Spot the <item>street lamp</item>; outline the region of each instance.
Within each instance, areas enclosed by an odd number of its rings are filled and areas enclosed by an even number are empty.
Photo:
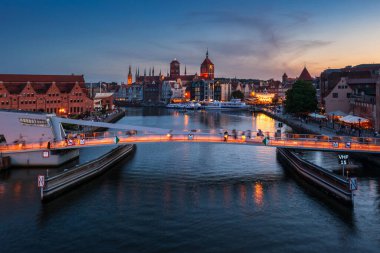
[[[334,124],[335,114],[333,112],[332,117],[332,123],[333,129],[335,129]]]

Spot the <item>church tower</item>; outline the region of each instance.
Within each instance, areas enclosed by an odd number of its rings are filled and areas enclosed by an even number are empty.
[[[170,64],[170,77],[172,78],[176,78],[180,76],[180,65],[179,61],[175,58]]]
[[[132,83],[132,78],[131,65],[129,65],[129,69],[127,83],[129,85],[133,84]]]
[[[208,55],[208,51],[207,49],[206,56],[206,57],[204,61],[202,62],[200,70],[200,76],[205,79],[214,79],[214,65],[210,59],[209,59]]]

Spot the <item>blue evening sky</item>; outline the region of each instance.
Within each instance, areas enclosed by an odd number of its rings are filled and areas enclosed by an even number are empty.
[[[181,63],[181,73],[187,65],[187,73],[199,72],[199,65],[203,61],[207,47],[215,68],[217,77],[232,77],[268,79],[272,78],[279,79],[285,71],[290,76],[298,76],[305,64],[313,75],[318,75],[324,69],[330,67],[341,67],[363,63],[379,62],[380,54],[378,48],[380,44],[380,17],[378,13],[380,1],[374,0],[351,1],[347,0],[311,0],[245,1],[205,0],[201,1],[107,0],[0,0],[0,73],[57,74],[84,74],[86,81],[125,81],[129,64],[135,74],[135,67],[140,67],[140,72],[154,66],[156,74],[161,69],[165,74],[168,70],[170,61],[176,57]]]

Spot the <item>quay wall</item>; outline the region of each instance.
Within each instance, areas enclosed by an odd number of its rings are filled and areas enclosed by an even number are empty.
[[[287,119],[271,113],[267,111],[260,109],[255,109],[256,112],[259,112],[264,114],[278,121],[282,122],[292,128],[295,132],[305,134],[312,134],[319,135],[319,133],[311,130],[307,128],[300,124],[297,124]]]
[[[112,115],[103,122],[107,123],[114,123],[118,121],[126,115],[125,110],[123,110],[119,112],[113,115]],[[90,131],[91,132],[100,132],[105,131],[108,129],[106,128],[95,128]]]
[[[51,150],[45,149],[47,150],[31,151],[19,151],[11,153],[6,154],[10,157],[12,167],[39,167],[46,166],[50,167],[59,166],[63,164],[78,158],[79,156],[79,149],[61,150]],[[45,151],[49,152],[48,158],[43,156],[43,152],[47,152]]]
[[[10,157],[8,156],[0,156],[0,171],[5,170],[9,168],[10,168],[11,164],[10,163]]]

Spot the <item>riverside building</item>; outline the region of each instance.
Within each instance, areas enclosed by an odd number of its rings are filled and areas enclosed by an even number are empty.
[[[92,99],[90,99],[86,91],[84,78],[83,75],[35,75],[13,74],[0,74],[0,109],[7,109],[31,111],[39,112],[54,113],[59,115],[78,114],[94,111],[94,104]]]

